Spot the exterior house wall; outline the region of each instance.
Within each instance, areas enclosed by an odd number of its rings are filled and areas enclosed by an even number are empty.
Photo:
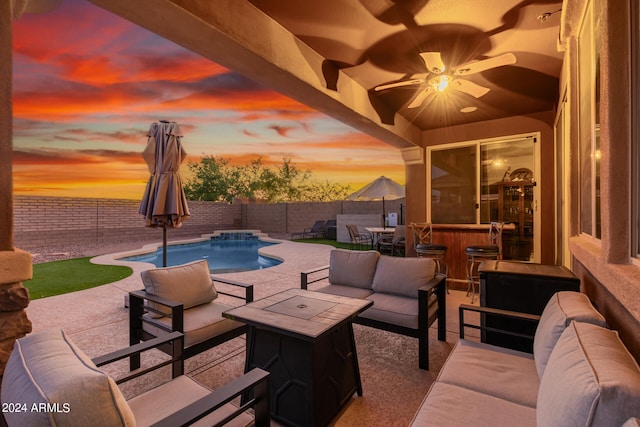
[[[572,258],[572,271],[581,279],[582,289],[597,305],[599,309],[605,316],[610,327],[618,330],[622,339],[636,359],[640,361],[640,269],[640,262],[631,248],[634,241],[632,233],[638,233],[638,224],[634,221],[631,205],[637,196],[637,183],[633,183],[632,158],[633,148],[639,143],[631,136],[634,123],[631,94],[634,90],[630,72],[636,68],[632,63],[632,38],[638,30],[628,18],[634,15],[629,1],[612,2],[580,0],[569,1],[561,34],[561,42],[568,47],[565,59],[569,72],[566,78],[570,95],[571,126],[569,140],[573,161],[567,168],[574,201],[569,202],[571,225],[569,243]],[[595,7],[594,12],[600,19],[599,67],[600,111],[600,148],[602,155],[600,168],[601,224],[601,238],[597,239],[581,232],[581,217],[580,204],[575,201],[579,196],[582,177],[578,162],[580,137],[577,125],[581,120],[580,101],[581,86],[578,77],[580,44],[579,31],[589,7]]]

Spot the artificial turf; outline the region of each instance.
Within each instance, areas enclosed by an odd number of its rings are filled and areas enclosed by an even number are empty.
[[[31,301],[32,300],[77,291],[90,288],[120,280],[131,275],[133,271],[130,267],[111,265],[92,264],[90,261],[91,257],[85,257],[37,264],[33,265],[33,278],[22,283],[29,291]]]
[[[334,247],[344,249],[350,249],[351,244],[350,243],[346,243],[338,242],[334,240],[324,239],[293,239],[292,241],[296,242],[307,243],[322,244],[334,246]]]

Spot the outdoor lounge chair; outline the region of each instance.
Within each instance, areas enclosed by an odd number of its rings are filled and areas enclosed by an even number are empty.
[[[324,238],[326,234],[325,225],[325,221],[315,221],[314,225],[310,228],[306,228],[301,232],[296,232],[292,233],[291,238],[294,239],[322,238]]]
[[[117,385],[152,372],[161,375],[157,369],[181,359],[183,334],[176,332],[90,360],[62,330],[49,330],[31,334],[17,340],[5,369],[1,389],[2,405],[13,410],[3,412],[8,427],[37,426],[149,426],[181,426],[199,421],[198,425],[220,425],[229,421],[242,425],[268,426],[270,422],[269,374],[257,368],[213,391],[183,374],[126,401]],[[97,368],[150,349],[162,343],[172,344],[177,350],[173,358],[115,380]],[[251,392],[251,400],[239,407],[230,401]],[[248,410],[253,407],[253,416]]]
[[[325,221],[316,221],[312,227],[304,230],[302,234],[302,239],[319,238],[325,238]]]
[[[142,272],[141,276],[146,290],[130,291],[130,341],[131,345],[175,331],[183,332],[185,336],[183,358],[188,358],[245,333],[247,328],[245,324],[222,317],[221,313],[234,307],[215,300],[220,294],[239,299],[246,303],[253,301],[253,285],[223,279],[211,276],[206,259],[172,267],[150,269]],[[243,288],[245,293],[243,297],[215,289],[214,282]],[[131,370],[136,369],[141,365],[139,355],[130,357]],[[173,354],[174,348],[165,345],[160,348],[168,354]]]

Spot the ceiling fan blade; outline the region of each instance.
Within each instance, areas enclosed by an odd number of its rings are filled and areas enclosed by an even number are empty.
[[[439,52],[424,52],[420,54],[425,64],[428,71],[436,74],[440,74],[445,70],[445,66],[442,60],[441,53]]]
[[[407,105],[407,108],[415,108],[420,106],[424,102],[427,97],[432,91],[432,90],[431,86],[427,86],[427,87],[420,91],[418,93],[415,97],[411,102],[411,103]]]
[[[456,79],[452,85],[452,89],[453,88],[457,90],[468,94],[475,97],[475,98],[479,98],[487,94],[490,90],[490,89],[479,85],[470,81],[462,79]]]
[[[425,79],[411,79],[413,80],[409,80],[392,83],[380,85],[375,87],[374,90],[377,91],[381,91],[386,89],[406,86],[424,83]]]
[[[512,53],[505,53],[505,54],[482,60],[471,62],[460,66],[455,69],[454,73],[458,75],[466,75],[481,72],[489,69],[508,65],[515,64],[517,60],[515,55]]]

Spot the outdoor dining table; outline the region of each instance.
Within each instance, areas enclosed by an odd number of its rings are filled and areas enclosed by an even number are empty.
[[[352,319],[372,305],[372,301],[297,289],[289,289],[245,305],[234,308],[223,313],[224,317],[248,324],[245,372],[257,367],[270,372],[271,413],[273,418],[284,425],[300,426],[323,426],[328,424],[356,392],[361,396],[362,389],[352,325]]]
[[[380,238],[386,235],[393,235],[395,231],[395,227],[365,227],[366,231],[372,234],[372,247],[374,247]]]

